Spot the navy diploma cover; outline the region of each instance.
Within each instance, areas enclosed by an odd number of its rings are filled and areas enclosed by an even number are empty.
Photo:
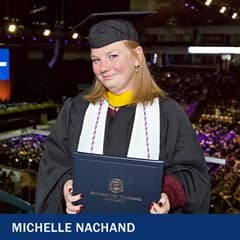
[[[73,152],[73,186],[74,194],[81,193],[85,195],[81,202],[85,207],[81,213],[118,214],[137,213],[141,214],[149,212],[149,206],[150,202],[159,200],[160,198],[163,172],[163,161],[155,160],[128,158],[116,157],[77,152]]]

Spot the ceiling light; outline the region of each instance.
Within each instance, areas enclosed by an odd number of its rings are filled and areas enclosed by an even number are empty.
[[[237,11],[236,13],[235,11],[232,15],[232,19],[236,19],[238,15]]]
[[[51,34],[51,30],[47,29],[45,29],[43,33],[43,35],[47,37],[48,36]]]
[[[12,33],[14,33],[15,32],[17,27],[16,28],[16,24],[10,24],[8,27],[8,31]]]
[[[210,6],[210,5],[212,2],[212,0],[206,0],[205,3],[206,6]]]
[[[188,47],[188,53],[195,54],[240,54],[240,47],[229,47],[221,46],[223,47],[211,46],[192,46]]]
[[[76,32],[72,34],[72,38],[75,39],[77,39],[79,36],[80,35]]]
[[[226,6],[222,6],[219,11],[220,13],[224,14],[226,12],[227,8]]]

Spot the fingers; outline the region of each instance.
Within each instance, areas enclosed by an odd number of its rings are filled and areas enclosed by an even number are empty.
[[[80,200],[82,200],[84,195],[82,193],[74,195],[73,196],[71,192],[67,194],[66,193],[65,200],[71,202],[76,202]]]
[[[79,204],[77,205],[72,203],[82,200],[84,196],[82,193],[74,195],[72,195],[73,191],[73,184],[72,180],[68,180],[64,185],[64,189],[63,190],[66,206],[66,213],[71,214],[75,214],[79,213],[84,209],[84,205],[83,204]]]
[[[66,213],[71,214],[77,214],[82,213],[80,212],[84,209],[84,205],[79,205],[77,206],[71,205],[67,207],[66,208]]]
[[[83,199],[83,194],[72,195],[70,192],[69,194],[67,194],[65,198],[66,206],[66,212],[70,214],[75,214],[79,213],[84,209],[84,205],[83,204],[79,204],[77,205],[73,204],[73,203]]]
[[[66,202],[66,213],[71,214],[75,214],[82,213],[80,212],[84,209],[84,205],[82,204],[78,205],[74,205],[70,202]]]
[[[167,214],[169,212],[170,208],[170,204],[167,194],[163,193],[161,194],[161,198],[158,203],[154,202],[151,202],[150,205],[149,212],[152,214]]]
[[[155,202],[152,202],[151,204],[150,211],[148,211],[152,214],[164,214],[168,213],[166,210],[166,208],[160,204]]]
[[[63,190],[63,192],[64,196],[68,194],[68,193],[72,193],[73,189],[73,182],[70,178],[70,180],[67,180],[64,185]]]

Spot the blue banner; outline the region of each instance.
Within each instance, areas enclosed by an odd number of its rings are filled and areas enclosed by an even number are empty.
[[[116,240],[147,240],[151,238],[164,239],[180,239],[188,240],[202,239],[223,240],[238,238],[239,230],[240,216],[238,215],[152,215],[112,215],[52,215],[18,214],[0,214],[0,239],[7,240],[73,240],[77,239]]]
[[[10,78],[10,68],[9,63],[10,65],[9,49],[7,48],[0,48],[0,80],[9,80]]]

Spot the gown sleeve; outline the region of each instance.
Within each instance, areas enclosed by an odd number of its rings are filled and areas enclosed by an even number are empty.
[[[175,177],[183,187],[186,199],[185,205],[178,210],[179,212],[190,213],[208,213],[210,201],[210,182],[208,172],[207,164],[196,134],[187,116],[178,103],[171,99],[163,101],[161,105],[161,153],[160,158],[165,159],[165,175],[169,175]]]
[[[71,179],[71,153],[69,141],[69,130],[70,112],[72,104],[72,100],[68,99],[64,104],[61,110],[58,115],[55,125],[52,127],[51,132],[47,139],[45,143],[45,149],[41,160],[39,165],[37,186],[36,189],[36,198],[35,209],[36,213],[63,213],[65,210],[62,203],[63,201],[63,186],[66,180]]]

